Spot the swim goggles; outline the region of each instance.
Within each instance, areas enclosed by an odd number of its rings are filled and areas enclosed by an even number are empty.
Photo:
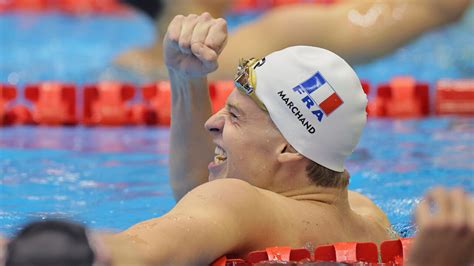
[[[239,65],[237,69],[237,72],[234,79],[234,83],[237,88],[243,93],[247,95],[263,110],[267,112],[267,108],[265,106],[257,96],[255,93],[256,87],[256,77],[254,67],[254,65],[260,60],[253,58],[246,60],[242,59],[239,61]]]

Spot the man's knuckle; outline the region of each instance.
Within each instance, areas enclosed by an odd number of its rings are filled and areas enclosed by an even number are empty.
[[[174,17],[170,23],[168,27],[168,29],[176,26],[180,24],[184,21],[184,16],[180,15],[178,15]]]
[[[218,19],[215,19],[217,23],[226,24],[227,23],[225,19],[221,18],[216,18]]]
[[[227,24],[226,20],[222,18],[219,18],[215,20],[215,23],[220,26],[225,26],[223,27],[227,26]]]
[[[180,14],[178,15],[177,15],[173,18],[176,20],[181,20],[185,18],[186,17]]]
[[[209,12],[203,12],[200,17],[203,19],[208,20],[212,19],[212,17]]]

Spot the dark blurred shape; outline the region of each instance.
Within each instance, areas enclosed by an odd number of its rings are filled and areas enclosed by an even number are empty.
[[[164,4],[162,0],[120,0],[121,2],[129,5],[143,12],[147,15],[153,19],[156,19],[160,14],[163,8]]]
[[[8,244],[6,254],[6,266],[20,265],[37,266],[58,266],[62,265],[75,266],[81,266],[92,265],[94,260],[94,254],[89,244],[85,227],[81,225],[67,221],[53,220],[47,220],[30,223],[15,236]]]

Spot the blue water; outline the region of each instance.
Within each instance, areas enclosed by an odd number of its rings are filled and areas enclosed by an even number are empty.
[[[2,176],[0,180],[0,232],[9,233],[27,220],[48,217],[72,218],[97,228],[108,229],[122,229],[138,221],[162,215],[175,204],[167,178],[168,129],[136,127],[125,128],[41,127],[21,127],[2,128],[0,132],[0,147],[2,148],[0,166]]]
[[[175,204],[167,178],[168,129],[156,127],[89,128],[83,127],[41,127],[19,126],[0,128],[0,233],[10,235],[26,221],[54,216],[74,219],[97,229],[121,230],[139,221],[162,215]],[[350,188],[366,194],[386,211],[395,228],[403,235],[411,235],[414,229],[411,225],[411,211],[427,188],[439,184],[450,186],[461,186],[474,193],[474,118],[434,117],[420,120],[370,120],[358,147],[346,165],[352,176]],[[148,81],[143,77],[112,66],[111,60],[117,54],[133,46],[145,46],[153,41],[153,24],[143,16],[133,15],[122,17],[107,16],[75,17],[54,13],[44,15],[8,14],[0,16],[0,81],[21,85],[26,83],[47,80],[71,81],[80,84],[106,79],[128,80],[138,84]],[[474,8],[471,9],[462,21],[434,32],[428,33],[412,43],[383,58],[366,65],[356,66],[359,76],[375,84],[386,81],[396,74],[410,74],[421,80],[432,83],[441,78],[474,78]]]

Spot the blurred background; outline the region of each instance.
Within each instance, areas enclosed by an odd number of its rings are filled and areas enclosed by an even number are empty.
[[[115,58],[126,51],[134,48],[151,46],[157,38],[154,20],[135,4],[135,9],[132,2],[155,2],[147,1],[128,0],[131,4],[117,0],[89,1],[66,1],[62,4],[46,4],[53,2],[64,2],[59,0],[32,0],[24,2],[38,2],[38,6],[24,7],[20,10],[6,10],[1,13],[1,37],[0,78],[3,82],[17,85],[46,80],[55,80],[82,83],[111,79],[143,83],[154,79],[119,68],[113,64]],[[418,39],[388,55],[375,60],[369,64],[357,65],[356,69],[361,79],[369,80],[373,84],[385,82],[397,75],[411,75],[419,80],[433,83],[442,78],[465,78],[474,76],[474,31],[474,9],[470,7],[464,17],[455,23],[424,34]],[[258,19],[269,7],[263,4],[239,8],[238,3],[226,15],[231,33],[240,25]],[[1,0],[0,5],[11,2],[15,0]],[[87,6],[87,2],[98,3]]]

